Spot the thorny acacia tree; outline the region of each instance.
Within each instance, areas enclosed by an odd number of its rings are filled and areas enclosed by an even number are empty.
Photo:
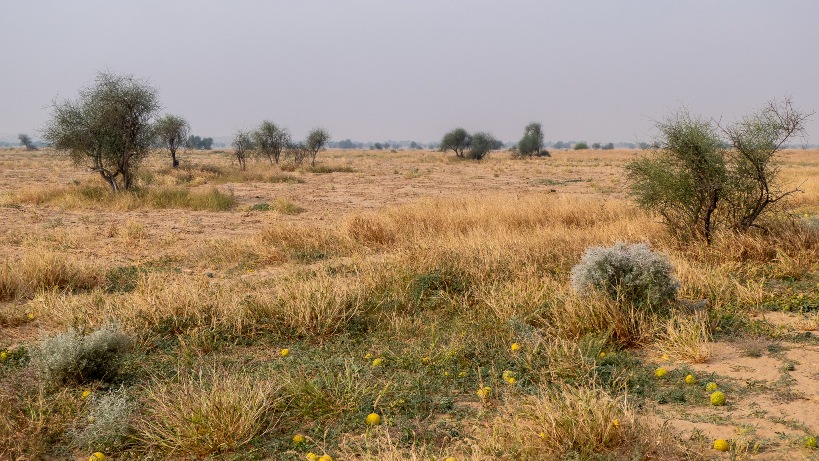
[[[794,109],[790,100],[786,99],[780,103],[772,100],[764,108],[741,119],[733,125],[722,127],[714,121],[694,116],[683,110],[656,124],[660,134],[659,146],[653,156],[638,158],[627,166],[628,175],[632,183],[632,193],[640,206],[659,213],[672,230],[678,234],[699,235],[710,243],[715,229],[720,226],[742,233],[757,225],[758,218],[788,196],[798,192],[798,188],[786,189],[779,183],[779,169],[773,162],[775,155],[789,139],[803,132],[805,122],[810,115]]]
[[[327,143],[330,139],[330,135],[326,130],[319,128],[312,130],[308,135],[305,144],[306,148],[309,150],[311,158],[311,166],[315,166],[315,162],[317,154],[320,150],[324,149]]]
[[[80,90],[78,99],[74,101],[54,102],[52,116],[43,131],[43,138],[59,152],[67,152],[76,164],[85,164],[93,171],[98,172],[114,191],[131,189],[134,184],[135,173],[141,161],[148,155],[152,142],[151,120],[160,108],[156,89],[146,82],[129,75],[118,75],[107,72],[102,72],[97,75],[94,85]]]
[[[168,114],[157,120],[154,125],[154,133],[156,137],[164,147],[168,148],[172,161],[172,167],[176,168],[180,165],[176,155],[178,149],[186,144],[188,135],[190,128],[188,123],[183,117]]]
[[[465,129],[461,128],[457,128],[443,135],[440,147],[441,151],[444,152],[451,150],[455,153],[457,157],[464,157],[464,153],[469,147],[471,143],[471,137]]]
[[[232,144],[234,148],[234,154],[241,169],[245,171],[247,159],[251,153],[254,147],[251,137],[246,131],[238,130],[234,136]]]
[[[286,129],[277,127],[274,123],[267,121],[263,121],[259,127],[253,132],[252,136],[259,155],[267,158],[271,164],[275,163],[279,163],[280,156],[283,150],[290,142],[290,134]]]
[[[802,112],[794,108],[790,99],[786,98],[782,102],[772,101],[760,110],[742,118],[739,122],[721,129],[734,149],[730,153],[730,182],[732,186],[725,198],[728,205],[729,221],[735,230],[745,231],[754,226],[758,218],[772,205],[801,190],[797,188],[785,190],[778,180],[780,168],[773,161],[776,154],[787,142],[795,136],[803,135],[805,122],[811,114]]]

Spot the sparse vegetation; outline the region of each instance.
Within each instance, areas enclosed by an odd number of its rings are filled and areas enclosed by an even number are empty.
[[[327,151],[318,167],[296,167],[287,148],[281,163],[259,162],[243,170],[223,152],[203,153],[173,169],[165,156],[147,158],[134,191],[114,193],[98,180],[78,182],[66,159],[54,166],[55,185],[43,184],[13,157],[14,151],[0,152],[0,179],[22,185],[0,196],[0,212],[7,222],[0,245],[0,286],[6,287],[0,305],[0,340],[0,457],[58,459],[100,451],[112,458],[304,459],[309,452],[341,459],[686,459],[709,459],[715,439],[729,440],[729,452],[791,457],[813,431],[812,422],[771,416],[802,402],[817,379],[808,362],[817,303],[816,251],[819,240],[812,218],[819,203],[819,188],[810,185],[793,201],[800,214],[770,224],[766,232],[735,233],[724,227],[714,229],[710,246],[697,240],[681,242],[663,224],[619,194],[622,175],[633,151],[564,152],[546,162],[512,161],[502,152],[482,162],[466,162],[428,152]],[[813,152],[792,152],[778,160],[782,180],[794,181],[819,171]],[[761,428],[756,434],[734,435],[750,424]],[[711,405],[714,392],[723,392],[725,406]],[[31,155],[34,166],[51,154],[46,152]]]

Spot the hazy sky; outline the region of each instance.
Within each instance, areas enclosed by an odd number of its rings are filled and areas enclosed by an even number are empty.
[[[436,141],[445,132],[460,125],[471,131],[487,131],[504,140],[518,140],[527,122],[542,121],[546,140],[626,141],[649,140],[653,120],[684,104],[693,112],[729,120],[772,99],[790,95],[797,106],[807,111],[819,110],[819,0],[788,1],[722,0],[687,1],[403,0],[173,1],[0,0],[0,134],[31,133],[35,138],[48,117],[52,98],[71,98],[101,70],[133,74],[158,86],[165,111],[187,117],[195,134],[217,137],[255,126],[265,118],[288,127],[297,139],[316,126],[326,127],[335,139]],[[808,126],[809,142],[819,141],[819,116],[814,116]]]

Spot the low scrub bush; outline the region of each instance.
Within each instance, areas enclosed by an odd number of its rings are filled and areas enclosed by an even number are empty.
[[[132,429],[130,419],[134,409],[134,403],[130,401],[123,388],[98,395],[92,395],[86,419],[87,424],[83,428],[72,431],[74,444],[79,448],[90,451],[101,451],[107,453],[119,450],[129,442]]]
[[[594,290],[602,291],[611,297],[625,303],[643,307],[659,307],[674,299],[679,285],[672,276],[673,268],[666,257],[651,251],[646,244],[627,245],[623,243],[618,243],[611,247],[596,247],[588,248],[580,261],[571,271],[572,285],[577,292],[584,293]]]
[[[94,380],[111,381],[117,376],[125,354],[130,345],[129,339],[116,324],[110,324],[85,336],[80,329],[70,328],[64,333],[45,339],[34,352],[35,361],[45,382],[56,384],[88,382]]]

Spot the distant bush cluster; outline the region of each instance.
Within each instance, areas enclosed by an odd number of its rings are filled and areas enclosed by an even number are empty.
[[[481,160],[492,150],[496,150],[503,147],[503,143],[495,138],[490,134],[485,132],[480,132],[471,134],[462,128],[456,128],[443,136],[440,146],[440,150],[444,152],[451,150],[460,158],[467,158],[477,160]]]
[[[322,128],[317,128],[310,131],[304,142],[293,142],[290,133],[286,128],[280,127],[269,121],[263,121],[258,128],[250,132],[240,130],[235,134],[233,139],[234,155],[241,169],[246,169],[247,160],[252,157],[259,159],[266,159],[272,164],[278,164],[283,157],[289,157],[295,166],[300,166],[306,158],[310,158],[311,167],[315,167],[316,158],[319,151],[325,149],[330,139],[330,134]]]

